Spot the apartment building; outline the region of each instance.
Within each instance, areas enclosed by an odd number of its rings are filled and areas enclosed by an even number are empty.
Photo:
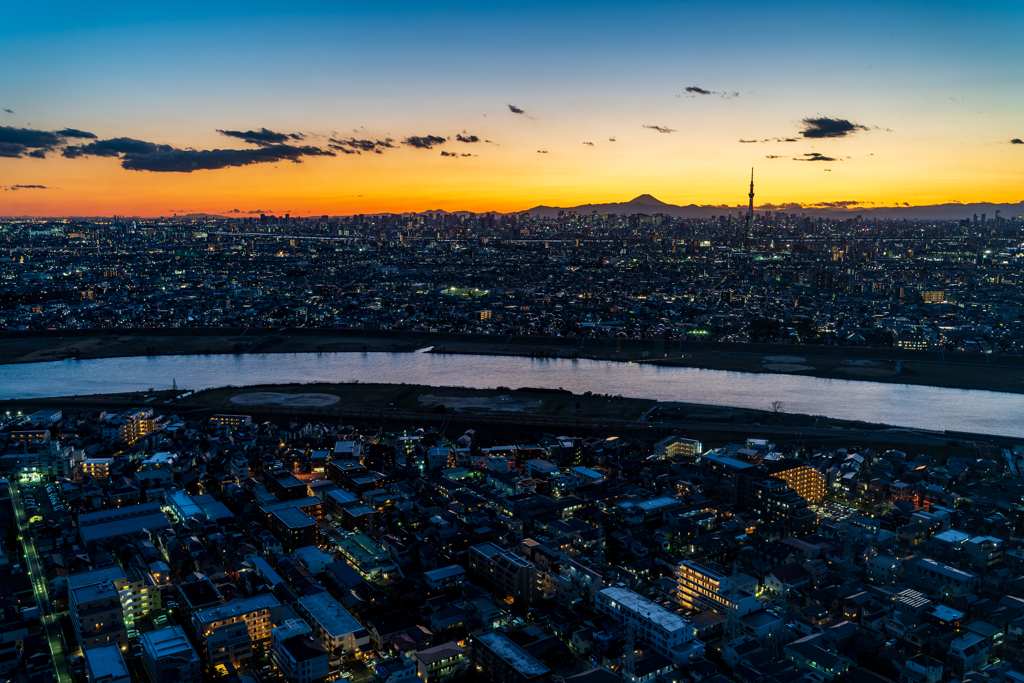
[[[150,683],[201,683],[200,659],[180,626],[175,625],[142,634],[141,638],[142,650],[142,662]]]
[[[337,663],[346,655],[352,654],[370,643],[369,633],[333,596],[326,592],[321,592],[301,597],[295,605],[297,612],[304,618],[326,649],[331,663]]]
[[[126,620],[120,593],[114,582],[125,578],[123,570],[118,567],[112,567],[93,571],[68,575],[68,585],[69,612],[80,646],[84,649],[114,644],[119,647],[128,645]]]
[[[740,617],[758,609],[759,603],[751,588],[756,588],[756,581],[745,575],[740,575],[733,579],[726,568],[716,563],[701,563],[685,560],[676,567],[676,593],[679,604],[686,609],[696,611],[712,611],[725,616],[734,610]]]
[[[470,571],[479,578],[487,581],[495,588],[516,600],[530,604],[543,596],[542,576],[533,563],[520,557],[509,550],[504,550],[492,543],[485,543],[470,547],[468,555]]]
[[[494,683],[539,683],[550,680],[551,670],[498,631],[489,630],[472,636],[471,661],[477,668],[479,680]]]
[[[194,612],[192,617],[193,629],[200,644],[200,653],[204,666],[210,669],[229,663],[239,664],[252,658],[254,649],[267,648],[270,644],[273,625],[280,620],[281,604],[273,595],[265,594]]]
[[[704,654],[704,642],[695,639],[692,622],[646,598],[622,586],[614,586],[600,590],[595,599],[595,608],[598,613],[605,614],[633,628],[636,640],[645,643],[678,666]]]
[[[326,678],[330,671],[328,653],[321,642],[313,635],[310,626],[300,619],[290,619],[272,630],[272,660],[277,668],[287,681],[298,683],[312,683]]]

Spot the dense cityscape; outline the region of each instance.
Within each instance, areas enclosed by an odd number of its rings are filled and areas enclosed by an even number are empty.
[[[859,3],[548,0],[541,2],[247,2],[5,3],[0,24],[0,623],[0,683],[1024,683],[1024,143],[1020,1]]]
[[[308,328],[448,332],[590,338],[669,339],[883,347],[1020,354],[1023,348],[1021,263],[1024,223],[1020,218],[975,216],[956,221],[829,219],[777,212],[680,220],[663,215],[579,215],[569,212],[550,219],[520,214],[433,214],[302,218],[266,216],[238,219],[8,220],[0,225],[0,252],[7,262],[0,274],[0,323],[7,330],[207,327]]]
[[[247,414],[177,413],[174,404],[130,410],[9,412],[0,431],[2,479],[4,622],[0,661],[7,677],[21,672],[36,680],[190,682],[204,680],[425,682],[488,680],[506,682],[718,681],[788,683],[847,679],[861,683],[1015,680],[1020,674],[1024,608],[1020,447],[975,446],[953,456],[943,447],[878,451],[854,444],[830,448],[780,446],[759,437],[713,447],[679,434],[650,441],[613,435],[566,436],[536,432],[514,444],[502,429],[353,425],[301,419],[260,421]]]

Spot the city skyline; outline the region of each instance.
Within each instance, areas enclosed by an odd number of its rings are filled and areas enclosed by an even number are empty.
[[[224,6],[213,12],[187,4],[160,11],[112,2],[97,10],[70,7],[52,17],[24,7],[0,31],[0,54],[11,67],[0,79],[0,215],[110,215],[169,216],[175,213],[331,215],[457,210],[515,212],[535,207],[620,202],[645,193],[676,205],[744,206],[746,174],[757,166],[757,208],[791,205],[871,207],[985,202],[1018,203],[1024,124],[1019,122],[1021,48],[991,32],[1021,24],[1022,8],[1008,3],[864,4],[854,13],[804,3],[632,5],[605,3],[476,7],[471,4],[276,7],[269,4]]]

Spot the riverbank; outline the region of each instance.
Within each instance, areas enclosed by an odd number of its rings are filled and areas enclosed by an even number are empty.
[[[815,377],[950,388],[984,390],[1024,394],[1024,357],[944,352],[915,352],[896,349],[755,344],[731,344],[689,341],[589,339],[538,337],[500,337],[464,334],[320,329],[170,329],[152,330],[90,330],[0,332],[0,365],[78,359],[180,355],[289,353],[380,352],[409,352],[431,345],[431,353],[603,360],[752,373],[806,375]]]
[[[390,424],[430,426],[447,432],[452,438],[471,428],[481,437],[500,440],[504,437],[527,440],[542,432],[562,434],[633,437],[651,443],[671,433],[699,440],[707,447],[740,442],[753,436],[795,446],[832,448],[857,446],[883,450],[895,448],[909,452],[918,447],[942,461],[951,455],[974,456],[974,442],[1000,442],[999,437],[941,433],[801,414],[695,404],[534,389],[479,389],[406,384],[335,383],[305,383],[216,388],[198,392],[153,391],[0,401],[0,410],[37,410],[56,407],[68,412],[91,410],[114,410],[150,406],[158,413],[176,415],[184,419],[203,418],[218,411],[251,415],[258,421],[338,421],[375,428]]]

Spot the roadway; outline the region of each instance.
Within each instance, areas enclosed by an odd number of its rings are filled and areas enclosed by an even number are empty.
[[[51,653],[51,660],[59,683],[72,683],[73,679],[64,648],[59,616],[54,613],[47,592],[45,575],[28,524],[28,516],[22,498],[20,487],[17,481],[11,481],[12,501],[15,513],[15,517],[25,554],[28,573],[39,608],[41,621],[45,629],[47,642]]]

